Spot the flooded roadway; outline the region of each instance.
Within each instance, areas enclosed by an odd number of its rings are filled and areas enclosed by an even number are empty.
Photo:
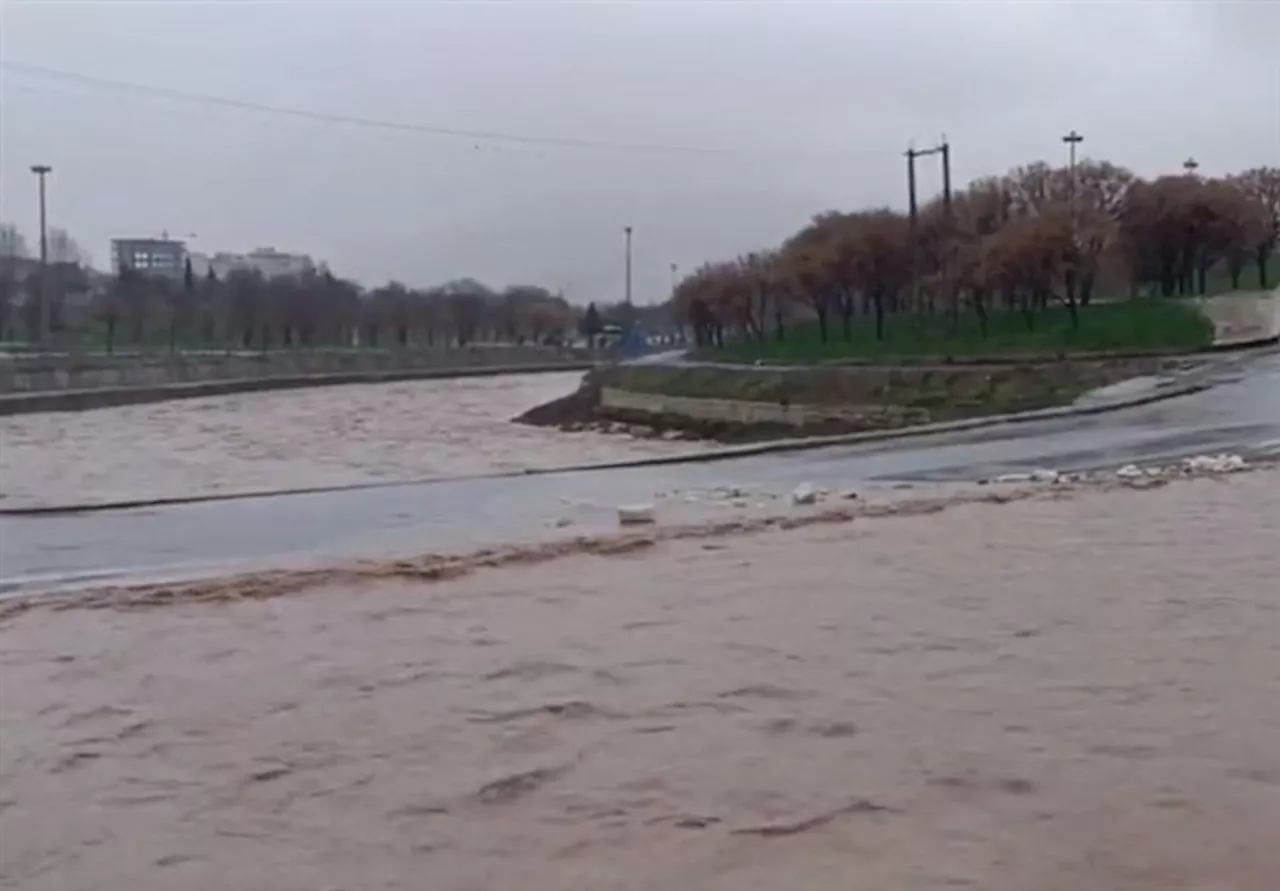
[[[875,483],[964,480],[1041,467],[1075,471],[1228,450],[1247,455],[1280,452],[1280,353],[1273,351],[1223,363],[1213,389],[1147,406],[1092,416],[1012,425],[898,441],[701,463],[451,481],[350,491],[294,495],[45,518],[0,517],[0,558],[6,590],[26,590],[64,582],[173,575],[198,575],[228,567],[247,567],[361,556],[445,552],[544,537],[549,526],[570,521],[575,532],[608,528],[616,521],[608,507],[622,502],[651,500],[659,492],[744,484],[781,493],[804,481],[833,488]],[[598,504],[601,509],[571,511],[567,504]]]
[[[492,569],[437,583],[371,580],[257,601],[234,598],[121,610],[33,610],[0,627],[0,887],[25,891],[323,889],[476,891],[513,886],[531,891],[792,888],[818,891],[1273,890],[1280,886],[1280,739],[1279,470],[1223,478],[1181,481],[1155,491],[1073,491],[1005,505],[962,505],[927,516],[871,518],[784,531],[668,542],[644,550]]]

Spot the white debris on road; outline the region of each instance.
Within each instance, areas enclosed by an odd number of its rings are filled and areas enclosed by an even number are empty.
[[[791,500],[794,505],[812,505],[816,503],[818,498],[818,492],[810,483],[802,483],[795,488],[791,494]]]
[[[1132,488],[1156,488],[1178,477],[1233,473],[1249,469],[1249,463],[1238,453],[1193,456],[1177,463],[1142,465],[1131,463],[1115,469],[1086,472],[1066,472],[1051,468],[1037,468],[1029,471],[1008,473],[977,481],[980,485],[1007,484],[1061,488],[1114,476]],[[855,500],[862,497],[858,490],[850,487],[825,488],[806,481],[797,485],[788,493],[771,492],[761,484],[736,484],[686,489],[680,488],[654,493],[655,502],[670,504],[674,512],[666,521],[678,522],[682,515],[677,506],[728,509],[734,511],[764,511],[783,502],[797,508],[814,507],[832,499]],[[657,522],[653,502],[616,506],[619,525],[653,524]],[[562,504],[605,509],[604,506],[562,498]],[[896,484],[893,489],[904,488],[904,484]]]
[[[1201,455],[1186,459],[1184,466],[1189,472],[1216,473],[1230,473],[1248,470],[1248,464],[1244,458],[1238,454],[1222,453],[1214,456]]]

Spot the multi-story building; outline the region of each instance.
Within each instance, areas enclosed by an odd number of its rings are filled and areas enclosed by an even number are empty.
[[[118,238],[111,241],[112,269],[117,274],[124,269],[130,269],[141,274],[179,280],[184,276],[188,249],[183,241],[164,238]]]
[[[194,253],[190,254],[194,275],[205,276],[211,270],[219,279],[225,279],[227,275],[236,270],[255,271],[268,279],[280,277],[296,277],[315,270],[316,265],[310,256],[302,254],[291,254],[263,246],[245,254],[220,252],[213,255]]]

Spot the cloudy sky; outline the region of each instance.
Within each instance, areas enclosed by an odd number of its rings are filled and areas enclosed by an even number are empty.
[[[1280,160],[1280,1],[1115,0],[1092,2],[909,0],[853,2],[646,0],[635,2],[355,2],[0,0],[0,218],[21,225],[35,243],[36,195],[30,163],[51,163],[50,223],[69,228],[102,266],[112,236],[195,233],[192,249],[240,251],[263,245],[309,253],[369,285],[391,277],[419,286],[469,274],[496,285],[525,280],[563,289],[575,301],[619,299],[623,290],[623,226],[634,226],[635,292],[639,301],[664,298],[673,262],[683,267],[777,242],[818,210],[905,202],[903,149],[950,137],[958,183],[1034,159],[1064,159],[1061,134],[1074,127],[1087,137],[1083,149],[1150,175],[1175,170],[1191,154],[1212,174]],[[438,129],[503,134],[522,139],[440,135]],[[937,190],[940,177],[922,170],[922,190]],[[316,113],[310,116],[252,110],[249,105]],[[179,100],[156,89],[227,101]]]

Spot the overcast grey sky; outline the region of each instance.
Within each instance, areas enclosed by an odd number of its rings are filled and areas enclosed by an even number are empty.
[[[1084,153],[1123,163],[1146,175],[1175,170],[1191,154],[1209,174],[1280,161],[1280,1],[1116,0],[1074,3],[901,0],[894,2],[479,2],[148,2],[0,0],[0,61],[231,99],[417,125],[724,151],[705,153],[573,148],[438,136],[292,118],[151,97],[0,69],[0,216],[36,235],[35,162],[51,163],[50,223],[67,227],[103,266],[113,235],[197,233],[191,247],[209,252],[267,246],[309,253],[367,284],[393,277],[418,286],[470,274],[496,285],[525,280],[562,288],[577,302],[622,296],[623,225],[634,226],[636,299],[663,299],[672,261],[682,267],[775,243],[821,209],[904,202],[903,149],[948,135],[958,183],[1031,160],[1064,158],[1060,136],[1072,127],[1085,134]],[[921,188],[935,190],[939,177],[927,169]]]

